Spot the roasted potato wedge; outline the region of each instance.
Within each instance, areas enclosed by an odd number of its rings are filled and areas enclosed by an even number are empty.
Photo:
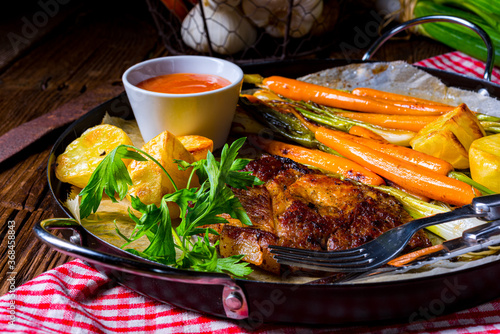
[[[129,189],[128,195],[138,197],[145,204],[153,204],[160,205],[163,195],[174,192],[175,188],[168,177],[157,164],[151,161],[133,161],[128,168],[133,184]],[[178,165],[174,162],[174,159],[184,160],[190,163],[194,162],[194,158],[192,154],[188,152],[176,136],[166,130],[145,144],[142,149],[156,159],[165,169],[170,174],[178,189],[185,188],[192,170],[182,171],[178,169]],[[173,204],[169,205],[171,217],[174,218],[178,217],[179,213],[178,207]],[[199,182],[195,174],[189,187],[199,186]]]
[[[469,151],[470,165],[470,171],[473,180],[500,194],[500,134],[496,134],[489,136],[483,137],[474,141],[471,146]]]
[[[453,132],[447,129],[437,131],[434,131],[428,134],[425,138],[420,141],[416,142],[411,146],[416,150],[440,158],[450,163],[454,168],[461,169],[469,168],[469,158],[467,149],[466,149]]]
[[[208,151],[213,152],[213,141],[209,138],[197,135],[185,135],[183,136],[179,136],[177,137],[186,149],[187,151],[191,153],[196,161],[198,161],[206,158]]]
[[[78,138],[68,145],[64,153],[57,157],[55,170],[56,176],[60,181],[72,184],[80,188],[84,188],[87,184],[92,174],[95,169],[108,153],[121,144],[132,145],[132,142],[125,132],[119,128],[115,126],[107,124],[101,124],[87,130]],[[127,164],[131,161],[123,161]]]
[[[452,164],[454,168],[461,169],[469,168],[468,150],[473,141],[484,136],[485,132],[474,114],[468,108],[464,103],[453,110],[443,115],[420,130],[414,138],[409,142],[413,149],[442,159]]]

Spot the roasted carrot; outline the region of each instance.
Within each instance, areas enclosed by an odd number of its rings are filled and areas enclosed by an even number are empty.
[[[247,94],[241,94],[240,96],[245,98],[249,100],[249,101],[253,103],[257,103],[259,100],[259,98],[253,95]]]
[[[288,78],[277,76],[271,76],[261,81],[263,86],[278,94],[288,98],[300,101],[311,101],[322,105],[344,109],[366,112],[390,114],[417,115],[439,115],[448,111],[449,108],[438,106],[425,106],[421,107],[412,105],[409,107],[403,107],[370,98],[357,96],[350,93]]]
[[[453,107],[449,105],[442,103],[420,98],[399,94],[388,92],[383,91],[375,89],[362,87],[359,87],[352,90],[352,94],[359,96],[363,96],[381,100],[397,101],[398,103],[402,103],[407,102],[416,103],[424,105],[430,105],[448,107],[452,109]]]
[[[446,175],[453,170],[453,166],[445,160],[429,155],[425,153],[413,150],[413,149],[389,143],[385,143],[375,140],[351,135],[340,131],[337,135],[346,139],[351,140],[359,144],[367,146],[376,151],[389,155],[393,157],[433,171],[439,174]],[[319,128],[315,129],[317,134]]]
[[[349,129],[349,134],[365,138],[379,141],[385,143],[389,143],[387,140],[378,134],[368,129],[361,126],[355,125]]]
[[[430,202],[430,198],[428,197],[417,194],[414,193],[410,191],[391,181],[387,180],[386,181],[387,185],[394,188],[402,191],[407,194],[412,196],[424,202]]]
[[[463,205],[470,204],[475,196],[473,188],[465,183],[434,172],[427,169],[377,151],[365,145],[360,144],[348,139],[343,135],[339,135],[339,131],[329,129],[321,127],[316,130],[316,139],[326,145],[333,149],[343,156],[365,167],[383,177],[415,193],[440,201],[454,205]]]
[[[371,185],[381,185],[386,183],[381,177],[369,170],[350,160],[327,153],[322,151],[310,149],[273,140],[266,139],[253,135],[247,136],[251,143],[256,146],[271,154],[289,158],[299,163],[310,165],[334,173],[342,175],[347,178]]]
[[[337,115],[345,117],[388,128],[406,130],[417,132],[429,123],[435,120],[439,116],[415,115],[394,115],[370,113],[350,112],[340,112],[335,114]]]
[[[428,247],[409,253],[398,257],[388,262],[387,264],[392,266],[399,267],[404,265],[422,256],[426,255],[431,254],[444,249],[443,245],[440,244]]]
[[[389,143],[383,138],[377,138],[378,134],[374,133],[370,130],[359,126],[352,126],[349,131],[351,133],[346,133],[338,130],[336,135],[344,138],[369,147],[376,151],[389,155],[393,157],[430,170],[439,174],[446,175],[455,168],[450,163],[444,160],[422,152],[416,151],[407,147],[402,146]],[[311,131],[316,134],[319,128],[328,129],[314,124],[306,119],[300,113],[295,110],[291,110],[303,125]],[[356,127],[361,129],[356,129],[353,131],[365,131],[363,136],[352,135],[351,130]]]

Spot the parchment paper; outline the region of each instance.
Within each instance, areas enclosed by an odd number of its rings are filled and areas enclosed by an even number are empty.
[[[437,78],[403,61],[385,62],[353,64],[321,71],[299,78],[301,80],[325,86],[330,88],[351,90],[357,87],[365,87],[378,89],[384,91],[413,96],[454,105],[464,103],[473,111],[500,117],[500,101],[474,92],[446,86]]]

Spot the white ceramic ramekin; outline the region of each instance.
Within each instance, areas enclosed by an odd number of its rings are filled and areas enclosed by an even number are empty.
[[[216,58],[201,56],[168,56],[149,60],[136,64],[125,71],[122,78],[126,92],[145,143],[167,129],[176,136],[193,134],[207,137],[213,140],[215,149],[221,147],[226,141],[234,115],[243,79],[243,72],[240,67],[228,61]],[[218,75],[230,81],[230,85],[213,91],[189,94],[170,94],[154,92],[142,89],[136,86],[139,82],[153,77],[173,73],[196,73]]]

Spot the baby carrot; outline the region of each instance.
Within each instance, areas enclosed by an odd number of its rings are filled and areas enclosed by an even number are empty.
[[[374,140],[379,141],[385,143],[389,143],[387,140],[378,134],[368,129],[361,126],[355,125],[349,129],[349,134],[356,136]]]
[[[444,246],[441,244],[437,244],[439,245],[436,245],[421,249],[418,250],[398,257],[388,262],[388,265],[393,265],[391,266],[399,267],[411,262],[412,261],[422,256],[435,253],[436,252],[442,250],[444,250]]]
[[[248,136],[250,142],[256,146],[271,154],[288,158],[299,163],[310,165],[334,173],[342,175],[347,178],[371,185],[381,185],[386,183],[381,177],[369,170],[354,162],[347,159],[330,154],[322,151],[310,149],[277,141],[265,139],[254,135]]]
[[[341,155],[367,168],[385,178],[417,194],[425,196],[440,201],[454,205],[465,205],[470,204],[475,196],[472,187],[463,182],[448,177],[429,170],[424,168],[377,151],[367,146],[355,142],[339,135],[339,131],[323,128],[319,128],[316,132],[316,139],[326,145],[337,151]]]
[[[417,132],[429,123],[435,120],[439,116],[434,116],[420,115],[416,116],[412,115],[394,115],[370,113],[350,112],[340,112],[335,114],[337,115],[345,117],[388,128],[406,130]]]
[[[446,161],[422,152],[416,151],[410,148],[389,143],[385,143],[375,140],[351,135],[343,132],[340,132],[336,135],[344,138],[369,147],[374,150],[391,156],[398,159],[406,161],[413,164],[430,170],[443,175],[446,175],[453,170],[453,166]]]
[[[428,106],[418,107],[411,105],[408,107],[403,107],[370,98],[357,96],[350,93],[288,78],[277,76],[271,76],[262,81],[263,86],[278,94],[294,100],[303,101],[310,101],[327,106],[357,111],[390,114],[423,115],[439,115],[447,111],[440,106]]]
[[[352,90],[352,94],[359,96],[363,96],[383,100],[398,101],[399,103],[408,102],[418,103],[426,105],[432,105],[439,106],[448,107],[451,109],[455,107],[442,103],[420,98],[399,94],[388,92],[370,88],[360,87]]]
[[[257,103],[259,101],[258,97],[254,96],[255,95],[245,94],[241,94],[240,96],[245,98],[249,100],[249,101],[253,103]]]

